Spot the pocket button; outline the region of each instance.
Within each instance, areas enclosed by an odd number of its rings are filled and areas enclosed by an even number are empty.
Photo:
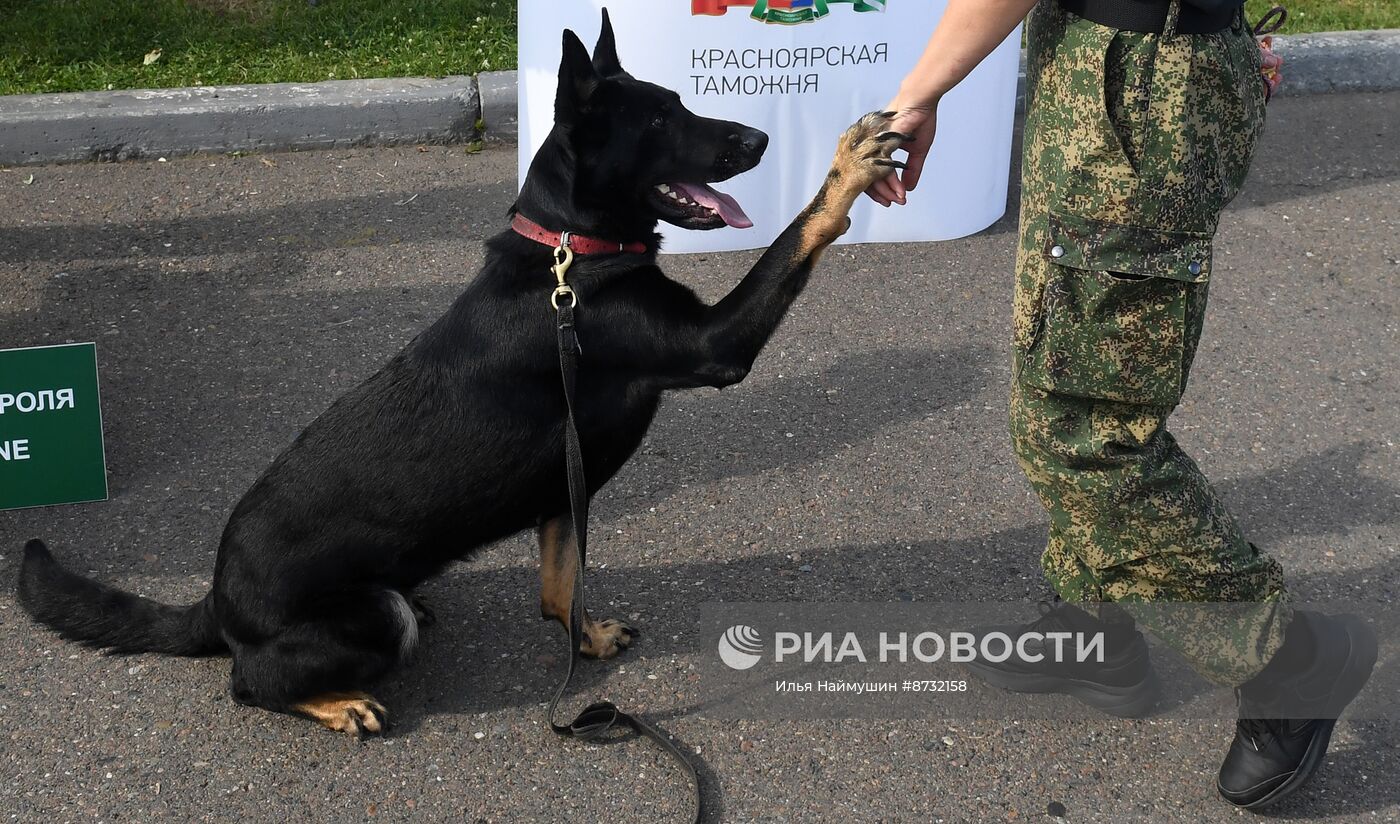
[[[1187,268],[1190,274],[1194,276],[1200,274],[1202,270],[1202,263],[1199,261],[1192,261],[1188,264]]]
[[[1050,250],[1051,257],[1056,258],[1060,258],[1064,256],[1065,250],[1063,246],[1059,245],[1054,245]],[[1194,264],[1199,269],[1199,264]]]

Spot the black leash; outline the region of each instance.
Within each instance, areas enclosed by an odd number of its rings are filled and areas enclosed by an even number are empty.
[[[584,582],[589,499],[585,480],[582,454],[575,416],[575,400],[580,347],[574,320],[574,311],[579,304],[577,295],[563,278],[573,258],[565,237],[555,251],[554,274],[559,282],[550,300],[556,312],[559,359],[567,408],[565,448],[568,482],[577,564],[572,593],[568,633],[570,649],[568,668],[549,705],[547,719],[553,732],[561,736],[586,741],[598,739],[614,728],[625,727],[656,742],[680,767],[689,781],[695,822],[701,819],[699,780],[694,766],[676,743],[660,729],[638,717],[625,713],[608,700],[588,704],[570,724],[562,725],[555,720],[557,706],[569,686],[577,665],[585,615]]]
[[[1283,27],[1288,17],[1287,8],[1277,4],[1267,11],[1255,24],[1252,28],[1252,34],[1257,37],[1273,34]]]

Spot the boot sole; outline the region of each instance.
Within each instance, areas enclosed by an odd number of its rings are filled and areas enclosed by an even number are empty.
[[[975,660],[964,665],[981,680],[993,686],[1007,691],[1025,694],[1065,694],[1098,711],[1120,718],[1141,718],[1149,715],[1161,696],[1161,684],[1154,670],[1149,670],[1146,678],[1133,685],[1118,687],[1091,681],[1041,674],[1010,673],[980,666]]]
[[[1338,698],[1330,714],[1337,717],[1358,695],[1369,679],[1378,656],[1378,641],[1373,631],[1355,616],[1339,616],[1347,624],[1352,650],[1344,669],[1354,671],[1346,684],[1338,684],[1345,698]],[[1236,802],[1217,782],[1217,790],[1227,802],[1244,809],[1257,810],[1270,806],[1284,799],[1299,789],[1314,775],[1324,759],[1336,723],[1335,719],[1326,719],[1313,738],[1299,766],[1288,780],[1261,798],[1247,803]]]

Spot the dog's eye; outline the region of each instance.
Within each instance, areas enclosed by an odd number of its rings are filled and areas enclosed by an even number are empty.
[[[667,121],[665,113],[659,113],[654,115],[650,124],[653,129],[661,129],[665,128]]]

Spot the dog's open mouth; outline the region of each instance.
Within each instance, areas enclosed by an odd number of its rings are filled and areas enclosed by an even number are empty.
[[[653,200],[665,221],[684,228],[697,229],[712,229],[727,226],[738,228],[748,228],[754,225],[734,198],[702,183],[671,183],[657,185],[653,190]]]

